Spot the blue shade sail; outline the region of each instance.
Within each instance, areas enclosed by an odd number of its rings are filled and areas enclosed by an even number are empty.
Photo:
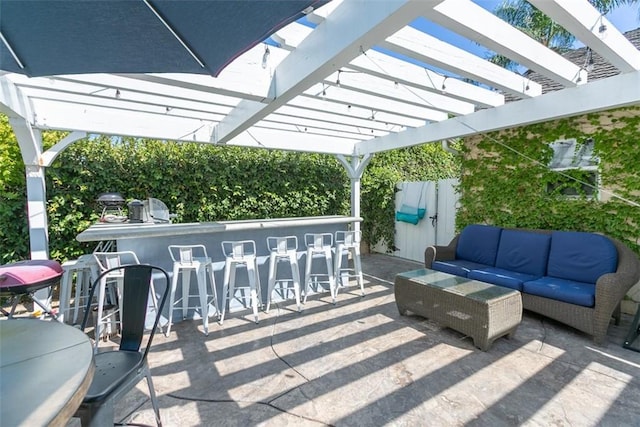
[[[218,75],[225,66],[238,56],[270,36],[273,32],[302,17],[309,7],[318,8],[329,0],[113,0],[61,0],[39,1],[1,0],[0,5],[0,70],[24,74],[32,77],[65,74],[109,73],[188,73]]]

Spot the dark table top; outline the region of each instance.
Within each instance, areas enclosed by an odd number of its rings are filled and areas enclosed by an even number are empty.
[[[91,383],[94,374],[93,349],[90,341],[86,335],[77,328],[54,321],[47,321],[35,319],[19,318],[0,320],[0,426],[4,427],[15,426],[66,425],[81,403]]]

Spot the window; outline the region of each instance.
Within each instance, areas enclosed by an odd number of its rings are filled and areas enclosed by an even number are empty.
[[[546,190],[548,194],[560,195],[570,198],[584,196],[588,198],[597,198],[599,184],[598,167],[599,159],[593,154],[594,146],[594,141],[590,138],[581,144],[577,143],[576,139],[572,139],[553,142],[549,145],[553,152],[553,156],[549,164],[550,170],[558,172],[555,176],[553,181],[547,183]]]

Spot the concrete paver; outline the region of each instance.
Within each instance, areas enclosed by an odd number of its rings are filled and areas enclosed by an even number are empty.
[[[626,314],[620,326],[611,325],[604,346],[596,346],[588,336],[556,322],[527,312],[513,339],[499,338],[486,353],[475,348],[470,338],[418,316],[400,316],[394,302],[393,281],[396,273],[421,268],[421,264],[379,254],[362,256],[366,295],[362,298],[356,283],[339,293],[336,306],[331,304],[329,293],[310,296],[301,313],[297,313],[293,299],[273,305],[269,314],[260,312],[260,324],[253,324],[251,310],[229,314],[222,326],[212,322],[209,336],[204,335],[198,320],[176,323],[169,338],[157,334],[149,359],[164,426],[321,426],[514,426],[623,426],[640,425],[640,354],[620,347],[632,318]],[[117,405],[117,422],[155,425],[144,381]],[[68,425],[79,425],[75,418]]]

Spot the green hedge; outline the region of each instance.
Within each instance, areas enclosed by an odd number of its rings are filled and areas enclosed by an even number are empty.
[[[236,147],[100,136],[77,142],[65,149],[46,172],[50,249],[51,259],[65,260],[93,250],[93,246],[76,242],[75,236],[98,220],[100,210],[95,200],[101,192],[119,191],[127,200],[154,197],[164,201],[171,212],[179,215],[174,222],[191,222],[267,218],[350,214],[350,183],[345,171],[335,156]],[[363,238],[368,241],[381,241],[392,248],[394,223],[394,186],[397,181],[431,179],[454,176],[458,173],[456,159],[436,145],[431,144],[376,155],[365,172],[361,188],[362,196]],[[0,115],[0,160],[2,193],[0,197],[0,261],[4,263],[29,257],[24,169],[18,146],[5,117]],[[49,147],[64,135],[58,133],[43,133],[44,144]]]
[[[51,257],[57,259],[77,255],[90,249],[75,242],[75,236],[97,220],[100,209],[94,201],[100,193],[118,191],[128,200],[154,197],[164,201],[171,212],[177,214],[176,222],[193,222],[342,214],[349,213],[345,201],[349,200],[346,173],[334,157],[320,155],[196,144],[186,144],[148,140],[124,139],[115,141],[105,137],[100,137],[90,141],[78,142],[64,151],[47,171],[48,203]]]

